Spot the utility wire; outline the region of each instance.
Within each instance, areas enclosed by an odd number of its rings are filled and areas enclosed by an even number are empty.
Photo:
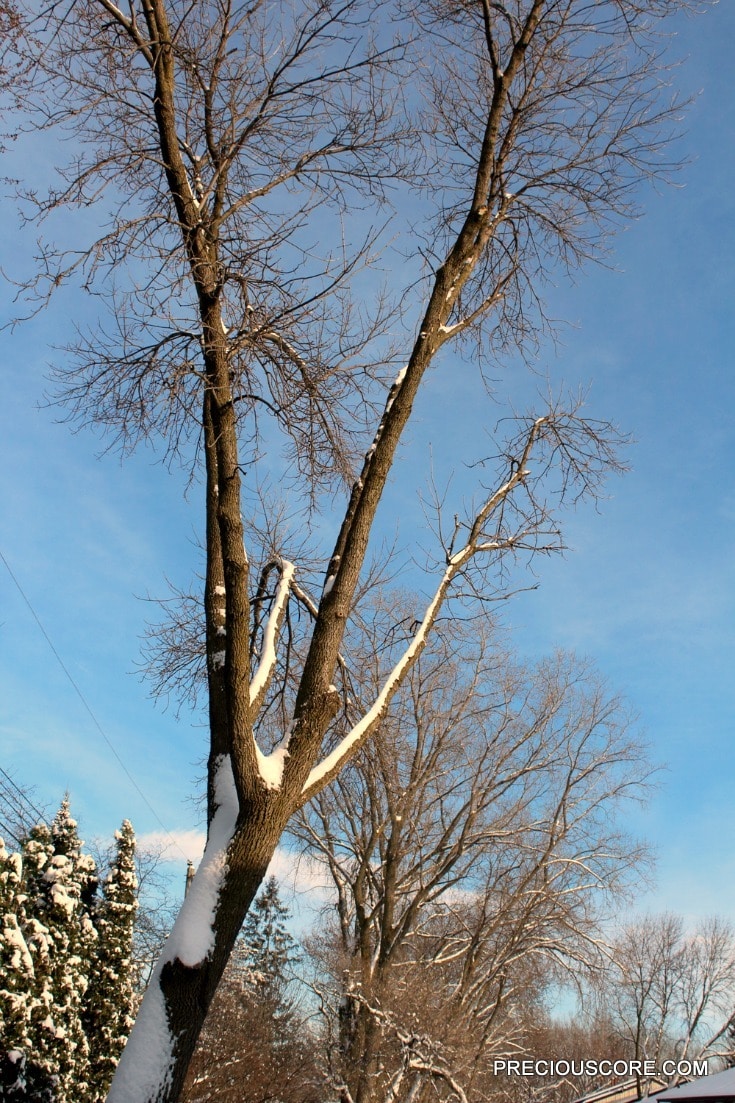
[[[4,554],[0,548],[0,557],[19,593],[29,610],[57,661],[76,693],[94,725],[130,782],[163,831],[186,861],[187,856],[165,826],[154,808],[121,757],[110,738],[106,734],[81,690],[62,659],[30,601],[12,570]]]
[[[10,840],[16,847],[20,848],[21,844],[20,840],[14,830],[2,821],[0,821],[0,829],[2,829],[4,833],[4,840]]]
[[[0,812],[4,818],[0,823],[0,827],[5,832],[6,838],[10,837],[17,847],[21,848],[21,840],[28,835],[35,823],[44,822],[45,814],[31,800],[27,793],[18,785],[13,777],[0,766]],[[10,826],[4,821],[10,818]]]
[[[45,815],[30,799],[28,795],[15,781],[13,777],[0,766],[0,772],[17,795],[16,802],[19,806],[16,810],[26,814],[30,811],[42,821]],[[3,790],[6,796],[10,796],[3,784]]]

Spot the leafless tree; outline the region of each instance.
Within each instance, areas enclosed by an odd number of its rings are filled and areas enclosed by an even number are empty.
[[[106,298],[110,312],[70,350],[57,375],[72,417],[97,423],[125,449],[155,435],[172,458],[193,442],[205,468],[205,609],[210,732],[208,763],[208,846],[201,867],[148,991],[109,1096],[115,1102],[176,1099],[201,1025],[243,919],[285,826],[294,812],[322,791],[379,726],[394,694],[419,657],[443,604],[462,580],[487,587],[504,554],[559,547],[557,506],[597,490],[615,455],[610,431],[561,406],[521,420],[515,439],[498,443],[501,465],[473,513],[455,526],[417,629],[364,714],[323,757],[340,713],[340,655],[379,502],[419,389],[443,347],[474,339],[481,359],[510,345],[528,348],[544,323],[541,292],[549,274],[600,254],[610,231],[631,213],[636,183],[665,171],[666,145],[679,110],[662,89],[659,18],[682,8],[684,0],[525,0],[366,4],[359,0],[308,0],[304,3],[155,0],[74,0],[42,11],[25,46],[36,62],[26,99],[31,125],[62,128],[74,151],[49,194],[26,194],[28,217],[40,219],[96,204],[105,227],[91,244],[42,248],[36,279],[24,289],[34,309],[71,277]],[[349,485],[345,512],[315,599],[280,543],[245,548],[243,472],[256,468],[262,443],[286,449],[296,487],[312,505],[322,488]],[[394,298],[402,311],[389,342],[390,308],[379,298],[364,307],[374,234],[361,232],[394,180],[415,186],[410,231],[400,245],[420,260]],[[296,602],[314,616],[298,670],[280,685],[279,637]],[[259,719],[275,692],[288,719],[269,754],[258,744]]]
[[[602,1012],[589,1018],[576,1009],[569,1019],[560,1019],[553,1009],[544,1013],[544,1009],[527,1029],[525,1053],[541,1061],[556,1062],[567,1061],[570,1067],[562,1066],[562,1072],[538,1077],[522,1077],[500,1073],[493,1081],[494,1094],[508,1103],[571,1103],[599,1090],[611,1078],[604,1072],[617,1061],[626,1063],[630,1061],[630,1048],[615,1031],[610,1020]]]
[[[735,1018],[735,932],[731,923],[719,917],[710,917],[699,925],[682,947],[681,977],[678,994],[680,1020],[684,1025],[684,1029],[677,1039],[677,1056],[683,1059],[721,1054],[730,1055],[730,1041],[728,1034]]]
[[[333,783],[306,807],[292,830],[329,871],[336,895],[341,953],[331,957],[341,1028],[332,1066],[356,1103],[412,1098],[435,1073],[428,1068],[428,1039],[441,1048],[443,1065],[470,1096],[485,1086],[489,1058],[520,1053],[537,998],[566,972],[579,976],[601,964],[599,906],[624,887],[643,852],[615,827],[615,808],[623,799],[642,795],[647,766],[639,746],[629,739],[624,706],[606,693],[589,668],[564,654],[530,669],[516,665],[494,638],[477,642],[478,624],[434,639],[398,691],[374,735]],[[383,684],[390,657],[374,646],[361,665],[363,691]],[[422,1067],[404,1038],[421,1037]]]
[[[0,95],[12,104],[18,103],[22,95],[22,88],[27,67],[21,52],[17,47],[23,35],[23,22],[21,14],[13,0],[0,0]],[[0,135],[0,154],[4,151],[8,140],[14,138],[15,134],[2,131]]]
[[[19,849],[23,840],[37,823],[48,821],[48,813],[37,806],[35,790],[28,786],[20,785],[16,779],[0,766],[0,832],[7,843]]]
[[[715,918],[704,921],[691,933],[686,933],[681,917],[665,914],[647,917],[623,930],[613,946],[612,965],[605,978],[602,989],[604,1004],[611,1012],[618,1032],[630,1044],[634,1058],[653,1061],[658,1067],[666,1059],[695,1059],[725,1053],[728,1047],[727,1031],[732,1022],[735,1003],[735,937],[730,923]],[[645,1085],[639,1076],[639,1091],[642,1096]]]

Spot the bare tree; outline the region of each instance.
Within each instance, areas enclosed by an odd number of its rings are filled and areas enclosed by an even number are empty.
[[[731,923],[719,917],[710,917],[701,923],[685,942],[682,951],[681,977],[678,994],[680,1020],[684,1025],[684,1029],[677,1039],[677,1056],[683,1059],[728,1053],[730,1047],[727,1035],[733,1023],[735,1015],[735,931]]]
[[[542,1009],[535,1022],[529,1025],[524,1054],[532,1054],[535,1059],[549,1062],[548,1069],[555,1068],[550,1062],[569,1061],[569,1070],[565,1064],[560,1071],[548,1076],[528,1078],[500,1073],[493,1081],[494,1094],[510,1103],[572,1103],[600,1089],[605,1070],[612,1067],[601,1062],[630,1062],[630,1049],[615,1031],[604,1011],[589,1018],[577,1010],[569,1019],[560,1019],[553,1009],[549,1012]]]
[[[642,857],[641,850],[615,828],[615,809],[621,800],[641,796],[648,767],[640,749],[628,736],[626,711],[598,682],[590,668],[562,654],[534,668],[518,667],[493,638],[477,642],[478,624],[433,640],[396,694],[377,731],[337,779],[302,812],[293,831],[329,870],[336,894],[341,952],[332,958],[341,1028],[331,1066],[356,1103],[411,1098],[436,1074],[428,1065],[428,1039],[468,1096],[486,1086],[488,1059],[521,1052],[532,1009],[549,985],[569,970],[578,976],[600,965],[600,905],[623,888]],[[363,692],[382,684],[391,659],[374,646],[361,666]],[[404,1040],[421,1037],[422,1066]]]
[[[548,274],[600,254],[611,229],[631,212],[634,185],[665,170],[665,146],[678,110],[662,93],[659,18],[683,7],[677,0],[527,0],[379,5],[380,21],[362,0],[232,4],[227,0],[76,1],[44,9],[26,46],[36,65],[26,98],[32,125],[62,128],[74,141],[72,156],[49,195],[27,194],[30,218],[98,203],[107,227],[93,242],[58,251],[46,244],[28,294],[38,308],[59,284],[75,276],[89,291],[104,288],[110,315],[78,342],[58,374],[72,417],[99,423],[125,450],[156,434],[171,457],[195,443],[205,470],[205,611],[210,733],[208,760],[208,843],[203,862],[151,983],[109,1096],[116,1102],[176,1099],[201,1025],[244,917],[285,826],[295,811],[320,793],[378,728],[395,692],[418,660],[442,606],[459,583],[486,591],[504,554],[560,547],[556,507],[595,491],[614,460],[615,435],[564,407],[533,414],[499,450],[501,463],[478,506],[454,528],[416,630],[363,716],[323,755],[340,713],[340,655],[379,502],[419,389],[443,346],[474,338],[481,357],[513,345],[527,348],[544,324],[541,295]],[[245,542],[242,478],[265,438],[287,450],[297,488],[313,503],[321,489],[348,480],[346,510],[315,599],[271,528],[267,543]],[[388,184],[406,178],[419,188],[419,225],[411,228],[409,252],[423,260],[397,294],[402,367],[383,400],[396,364],[384,327],[391,314],[379,300],[362,309],[373,239],[348,222],[352,213],[373,216]],[[299,667],[283,681],[279,639],[296,601],[313,615]],[[276,696],[286,720],[270,753],[258,743],[259,720]],[[330,247],[314,243],[336,230]]]
[[[614,943],[611,968],[604,979],[602,992],[604,1003],[611,1012],[618,1031],[631,1047],[633,1058],[653,1061],[659,1068],[664,1059],[697,1059],[727,1052],[727,1032],[732,1022],[732,1011],[735,1000],[735,938],[731,925],[718,918],[706,920],[688,935],[681,917],[666,914],[648,917],[624,929]],[[646,1085],[638,1073],[639,1095],[643,1094]]]
[[[17,5],[11,0],[0,0],[0,94],[12,104],[17,104],[22,94],[21,88],[27,68],[21,52],[17,48],[23,34],[23,20]],[[6,149],[6,142],[17,135],[3,131],[0,135],[0,154]]]
[[[0,766],[0,830],[6,842],[19,849],[33,827],[40,822],[46,822],[49,818],[48,813],[38,807],[35,801],[35,793],[32,787],[19,785],[15,778]]]

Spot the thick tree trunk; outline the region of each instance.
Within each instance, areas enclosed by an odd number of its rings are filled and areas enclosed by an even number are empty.
[[[267,815],[272,801],[263,800],[263,808],[254,808],[242,821],[221,859],[226,860],[218,896],[210,901],[214,906],[212,915],[206,915],[207,891],[198,891],[197,878],[205,879],[219,855],[207,851],[153,976],[109,1092],[108,1103],[176,1103],[183,1088],[186,1073],[208,1009],[245,916],[263,880],[283,829],[280,815]],[[207,922],[211,922],[211,945],[206,948]],[[198,960],[191,947],[207,949]]]

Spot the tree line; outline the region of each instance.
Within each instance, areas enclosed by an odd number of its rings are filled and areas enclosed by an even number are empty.
[[[270,1098],[285,1103],[408,1103],[428,1093],[445,1103],[471,1103],[488,1098],[570,1101],[601,1085],[591,1074],[529,1082],[496,1074],[493,1061],[520,1057],[652,1061],[730,1057],[735,1016],[735,936],[729,923],[712,919],[689,931],[677,916],[646,917],[627,925],[612,921],[640,892],[649,855],[624,827],[629,806],[647,797],[651,770],[624,702],[609,691],[591,665],[562,652],[536,664],[522,664],[503,644],[501,631],[453,622],[437,633],[388,707],[381,728],[332,785],[306,807],[290,828],[288,845],[322,875],[327,897],[318,920],[297,944],[275,880],[270,877],[246,918],[181,1091],[186,1103],[217,1099],[251,1103]],[[53,1103],[103,1099],[142,992],[140,979],[147,950],[134,939],[135,895],[132,830],[125,824],[100,895],[94,861],[85,855],[65,801],[51,826],[32,827],[18,854],[2,853],[2,939],[0,1003],[3,1049],[23,1056],[24,1094],[4,1096]],[[370,697],[393,656],[368,646],[354,691]],[[560,990],[576,993],[579,1010],[563,1019],[554,1011]],[[410,615],[410,598],[404,594],[382,615]],[[641,1097],[651,1084],[639,1078]]]

